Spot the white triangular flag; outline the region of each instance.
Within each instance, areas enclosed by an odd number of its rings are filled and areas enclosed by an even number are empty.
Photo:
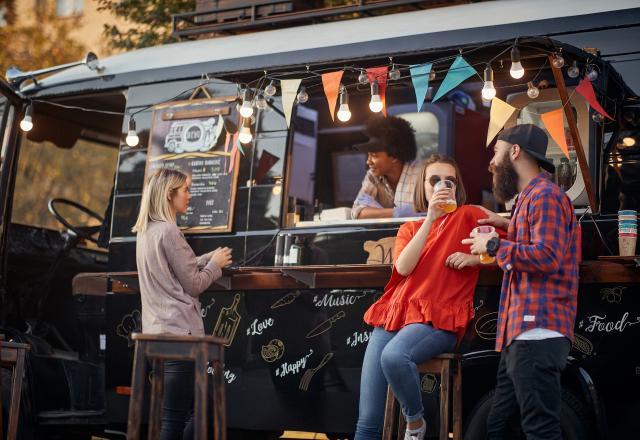
[[[282,101],[283,109],[288,127],[290,127],[290,123],[292,110],[300,84],[303,79],[290,79],[286,80],[281,80]]]

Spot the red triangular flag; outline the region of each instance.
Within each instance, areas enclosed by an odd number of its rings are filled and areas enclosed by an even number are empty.
[[[581,94],[588,101],[592,108],[602,115],[612,120],[614,119],[602,108],[596,97],[594,90],[590,80],[586,77],[584,77],[576,88],[575,91]]]
[[[386,87],[387,79],[388,65],[383,67],[374,67],[366,69],[368,80],[371,85],[376,80],[378,81],[379,89],[379,93],[383,106],[382,111],[386,117],[387,116],[386,107],[385,91]]]
[[[335,120],[334,114],[340,86],[340,82],[344,71],[336,71],[322,74],[322,79],[324,90],[327,100],[329,106],[329,110],[331,114],[332,120],[336,121]]]

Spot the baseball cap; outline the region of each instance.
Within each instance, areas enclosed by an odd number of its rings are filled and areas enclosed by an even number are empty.
[[[520,124],[504,130],[498,135],[498,139],[511,144],[517,144],[530,155],[535,158],[540,166],[547,171],[551,173],[555,173],[555,167],[552,161],[546,158],[546,154],[548,143],[548,137],[545,131],[533,124]]]
[[[368,153],[371,152],[381,152],[387,150],[387,143],[383,139],[376,137],[370,137],[368,141],[363,143],[353,145],[353,148],[359,151]]]

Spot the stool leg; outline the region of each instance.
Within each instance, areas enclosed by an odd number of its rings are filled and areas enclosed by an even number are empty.
[[[214,440],[226,440],[226,401],[223,370],[223,355],[222,348],[218,347],[220,360],[212,363],[214,370],[213,382],[214,392]]]
[[[440,440],[448,440],[448,436],[450,424],[449,419],[450,379],[450,366],[448,361],[442,362],[441,373],[440,400]]]
[[[161,417],[163,399],[164,383],[164,361],[156,358],[153,362],[153,380],[151,390],[151,396],[148,439],[151,440],[157,440],[160,436],[161,425],[160,421]]]
[[[13,370],[11,394],[11,406],[9,410],[9,415],[7,435],[7,440],[16,440],[20,407],[21,393],[24,372],[25,350],[18,347],[17,354],[16,364]]]
[[[462,366],[460,362],[457,362],[453,380],[453,420],[454,440],[462,440],[462,372],[461,370]]]
[[[206,363],[208,356],[208,347],[206,343],[198,344],[195,360],[195,381],[194,385],[195,389],[194,397],[195,403],[194,421],[195,433],[195,440],[203,440],[207,439],[207,397],[208,389]]]
[[[396,410],[397,406],[397,402],[394,393],[389,385],[387,388],[387,394],[383,427],[382,440],[392,440],[394,429],[395,422],[394,424]]]
[[[4,431],[3,418],[2,416],[3,412],[2,397],[1,399],[2,393],[2,388],[1,371],[1,367],[0,370],[0,435],[3,435]],[[1,346],[0,350],[2,350]],[[1,354],[0,352],[0,356],[1,358]]]
[[[127,440],[138,440],[140,435],[140,425],[141,421],[146,368],[145,361],[145,341],[136,341],[133,369],[133,375],[128,419]]]

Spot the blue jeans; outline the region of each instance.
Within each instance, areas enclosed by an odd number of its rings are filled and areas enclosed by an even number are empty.
[[[374,328],[365,353],[361,377],[359,411],[355,440],[377,440],[381,438],[386,398],[387,384],[389,384],[401,405],[403,413],[407,421],[416,421],[423,417],[424,411],[420,388],[420,378],[416,365],[434,357],[439,354],[452,351],[456,343],[456,335],[452,332],[435,329],[431,325],[417,323],[408,325],[396,332],[389,332],[380,327]]]

